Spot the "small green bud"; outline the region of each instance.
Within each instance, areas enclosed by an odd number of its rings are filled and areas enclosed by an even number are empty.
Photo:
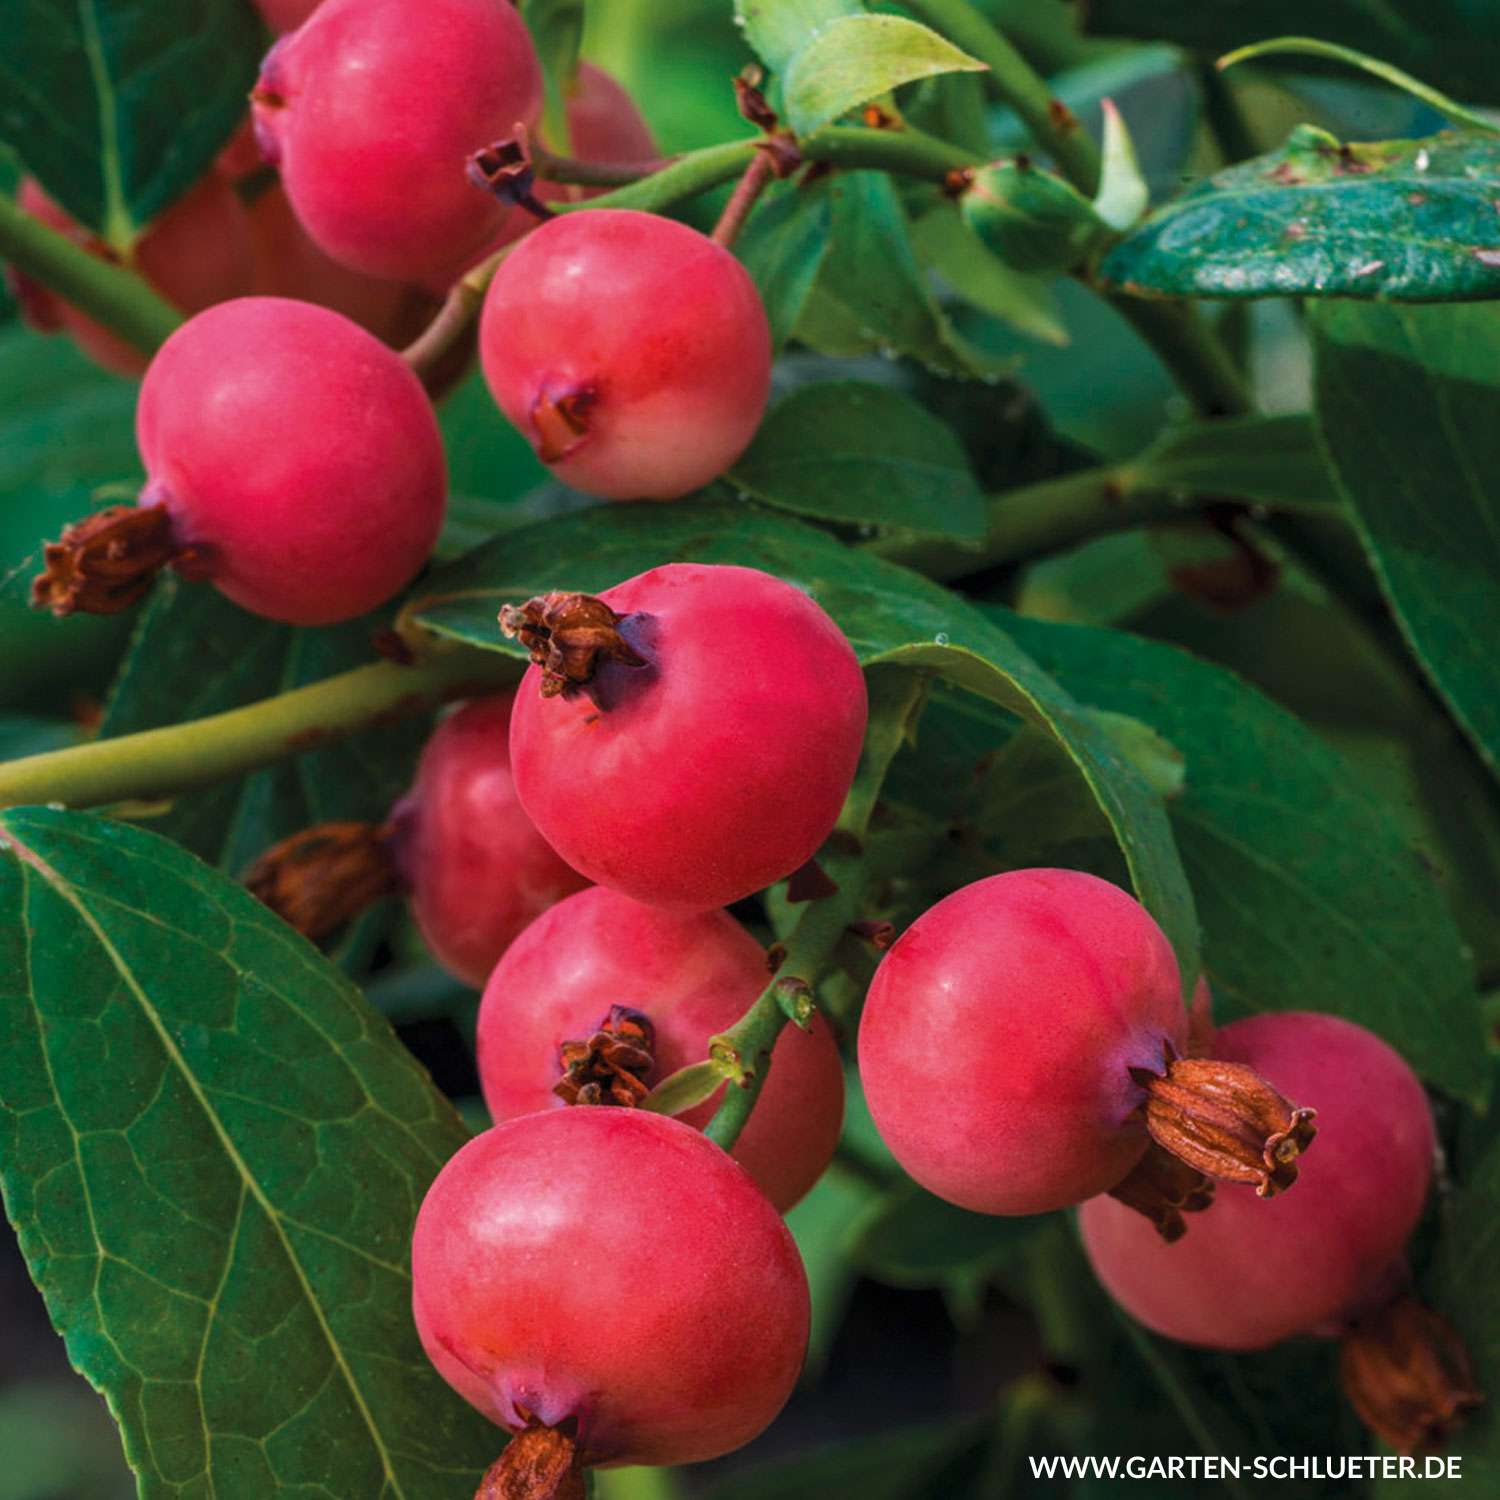
[[[1089,201],[1061,178],[1032,164],[1024,155],[976,169],[960,197],[960,208],[967,223],[997,257],[1014,269],[1027,272],[1059,272],[1077,268],[1110,232]]]

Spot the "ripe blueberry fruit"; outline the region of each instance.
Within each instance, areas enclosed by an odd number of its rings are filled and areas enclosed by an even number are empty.
[[[768,1425],[788,1398],[803,1360],[809,1324],[808,1285],[795,1245],[779,1217],[742,1168],[703,1136],[675,1120],[638,1110],[579,1107],[530,1115],[496,1126],[465,1145],[437,1176],[417,1216],[412,1257],[414,1315],[424,1346],[440,1374],[481,1412],[520,1435],[498,1468],[554,1443],[575,1475],[579,1465],[674,1464],[708,1459],[746,1443]],[[579,1483],[549,1493],[582,1495]]]
[[[435,417],[418,380],[397,355],[350,321],[311,304],[272,298],[244,298],[212,307],[177,330],[159,350],[144,379],[137,409],[137,440],[148,477],[138,508],[118,507],[76,525],[47,550],[48,569],[33,587],[34,601],[57,612],[115,612],[141,598],[158,568],[172,562],[190,576],[210,579],[230,599],[261,616],[298,625],[326,624],[358,616],[387,601],[420,570],[436,538],[445,508],[445,461]]]
[[[250,224],[246,210],[232,188],[215,173],[208,174],[153,222],[135,246],[132,265],[157,292],[185,313],[192,313],[251,290],[253,270]],[[138,377],[148,365],[148,357],[110,330],[28,278],[18,276],[25,293],[21,302],[29,320],[42,331],[66,331],[97,364],[118,374]],[[50,198],[34,179],[27,178],[18,189],[18,204],[24,211],[102,259],[119,260],[102,239],[88,232]]]
[[[705,484],[730,466],[747,446],[764,413],[770,389],[771,341],[764,308],[749,274],[730,252],[688,226],[636,211],[584,209],[545,223],[514,249],[495,274],[481,317],[480,347],[485,376],[499,406],[562,481],[587,493],[613,499],[673,499]]]
[[[1254,1183],[1267,1196],[1295,1181],[1297,1156],[1311,1140],[1310,1111],[1296,1110],[1248,1070],[1190,1056],[1177,962],[1165,936],[1140,903],[1110,883],[1084,873],[1057,869],[1016,870],[976,882],[950,895],[918,918],[885,955],[870,988],[859,1035],[859,1068],[874,1121],[898,1161],[923,1186],[964,1208],[998,1214],[1031,1214],[1058,1208],[1118,1187],[1170,1237],[1183,1233],[1182,1212],[1203,1207],[1212,1192],[1202,1173]]]
[[[508,732],[514,694],[507,693],[468,702],[441,722],[424,748],[413,788],[393,812],[393,853],[409,895],[410,907],[427,944],[444,968],[475,988],[483,985],[502,954],[535,917],[588,884],[544,840],[519,804],[509,763]]]
[[[1429,1105],[1419,1082],[1396,1052],[1363,1028],[1333,1016],[1291,1012],[1258,1015],[1220,1028],[1215,1039],[1215,1055],[1248,1065],[1289,1095],[1317,1102],[1318,1144],[1305,1160],[1297,1190],[1264,1202],[1239,1184],[1223,1184],[1180,1243],[1165,1244],[1144,1219],[1110,1197],[1093,1198],[1081,1209],[1080,1226],[1093,1269],[1117,1301],[1148,1327],[1180,1341],[1224,1349],[1259,1349],[1338,1320],[1358,1307],[1390,1270],[1418,1221],[1431,1180],[1435,1140]]]
[[[786,582],[752,568],[670,563],[622,583],[599,596],[554,594],[502,612],[504,627],[532,649],[533,661],[519,692],[511,726],[511,764],[522,806],[561,857],[591,880],[651,905],[696,912],[726,906],[789,875],[810,859],[833,828],[858,762],[867,716],[866,688],[856,655],[836,625],[810,597]]]
[[[633,1105],[665,1077],[708,1056],[710,1038],[732,1026],[766,986],[770,976],[765,951],[723,911],[683,914],[650,907],[597,887],[566,899],[533,922],[507,950],[485,988],[478,1024],[479,1073],[487,1105],[495,1121],[566,1106],[586,1090],[602,1104]],[[836,1043],[820,1016],[807,1033],[789,1026],[778,1039],[762,1094],[732,1153],[780,1211],[788,1209],[812,1187],[832,1159],[843,1116],[843,1076]],[[719,1101],[719,1095],[677,1117],[698,1130],[707,1124]],[[620,1028],[609,1026],[616,1006],[628,1012]]]
[[[280,40],[267,55],[253,99],[258,136],[268,160],[278,165],[297,214],[313,239],[335,260],[373,275],[417,279],[458,264],[497,234],[509,208],[469,182],[469,156],[535,122],[542,100],[541,71],[529,34],[514,4],[501,0],[326,0],[304,26]]]

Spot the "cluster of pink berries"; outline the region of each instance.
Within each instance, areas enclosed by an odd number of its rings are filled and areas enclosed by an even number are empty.
[[[212,581],[244,608],[287,623],[316,626],[376,609],[412,580],[428,559],[443,518],[447,476],[435,415],[416,373],[382,339],[409,337],[434,306],[430,294],[502,249],[478,323],[480,357],[496,402],[564,482],[603,498],[676,499],[725,470],[749,442],[768,402],[772,348],[765,312],[748,273],[725,247],[677,222],[634,211],[582,209],[542,223],[474,180],[471,160],[536,129],[543,98],[541,66],[518,9],[507,0],[325,0],[321,5],[266,8],[272,25],[312,12],[271,48],[252,99],[254,138],[276,178],[246,172],[245,140],[237,137],[211,174],[154,225],[135,250],[135,269],[193,318],[170,337],[145,371],[137,428],[148,481],[137,508],[116,508],[79,524],[50,549],[35,601],[59,614],[128,608],[163,565]],[[598,163],[652,157],[650,136],[628,96],[599,69],[582,67],[567,108],[576,152]],[[23,299],[35,324],[68,330],[103,363],[134,374],[140,357],[107,330],[30,282]],[[30,183],[22,204],[99,255],[108,252]],[[565,208],[581,193],[544,186],[533,201]]]

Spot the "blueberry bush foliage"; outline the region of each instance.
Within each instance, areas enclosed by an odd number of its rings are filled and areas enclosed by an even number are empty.
[[[878,814],[900,853],[859,877],[860,921],[902,926],[967,880],[1028,864],[1088,869],[1132,889],[1170,938],[1186,983],[1207,976],[1218,1022],[1269,1010],[1324,1010],[1392,1043],[1430,1090],[1443,1148],[1438,1184],[1411,1253],[1422,1294],[1454,1324],[1491,1399],[1449,1443],[1475,1496],[1500,1488],[1500,1141],[1495,1134],[1500,925],[1500,8],[1456,0],[1053,0],[523,0],[548,83],[541,135],[552,142],[582,54],[629,89],[662,154],[602,172],[538,146],[515,194],[541,184],[552,212],[625,206],[723,230],[764,301],[776,354],[771,405],[748,449],[708,487],[668,504],[600,502],[564,487],[497,410],[473,361],[472,327],[492,261],[444,288],[386,288],[408,316],[384,327],[433,393],[450,468],[447,522],[426,571],[376,615],[319,629],[275,625],[172,573],[129,613],[52,619],[28,604],[43,544],[90,511],[136,496],[135,381],[89,359],[87,336],[39,332],[38,294],[72,305],[143,363],[184,316],[137,252],[158,221],[226,160],[272,34],[251,0],[29,0],[8,20],[0,67],[0,427],[0,1187],[21,1255],[74,1368],[105,1398],[142,1497],[469,1497],[500,1437],[432,1372],[411,1325],[409,1247],[415,1213],[436,1171],[485,1120],[470,1057],[476,996],[435,967],[398,898],[381,900],[315,946],[243,889],[255,857],[310,824],[385,818],[444,704],[519,679],[525,652],[496,627],[499,608],[558,588],[598,591],[667,561],[747,564],[796,583],[830,612],[875,682],[923,687],[885,777]],[[1381,1453],[1340,1394],[1335,1344],[1314,1338],[1239,1357],[1167,1343],[1112,1307],[1085,1265],[1070,1212],[1015,1219],[970,1214],[916,1188],[885,1150],[862,1105],[852,1045],[876,950],[850,936],[808,977],[850,1060],[847,1120],[834,1165],[789,1218],[813,1287],[813,1337],[802,1385],[779,1425],[731,1461],[682,1471],[600,1471],[602,1497],[1094,1495],[1101,1481],[1034,1478],[1029,1455]],[[83,1406],[35,1398],[17,1372],[0,1393],[0,1496],[119,1495],[113,1464],[90,1465]],[[777,886],[735,912],[760,938],[791,943],[819,910]],[[921,1346],[881,1355],[872,1306],[925,1309]],[[1383,1476],[1277,1485],[1276,1492],[1396,1497],[1408,1484]],[[249,209],[277,178],[253,157],[232,188]],[[73,227],[23,211],[23,180],[37,182]],[[1258,1493],[1245,1479],[1175,1483],[1171,1493]]]

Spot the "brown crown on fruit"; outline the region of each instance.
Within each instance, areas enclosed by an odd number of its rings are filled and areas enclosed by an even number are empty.
[[[1466,1348],[1448,1320],[1413,1296],[1406,1293],[1353,1323],[1340,1346],[1340,1379],[1346,1395],[1363,1423],[1399,1453],[1410,1454],[1440,1448],[1462,1425],[1468,1412],[1483,1402]]]
[[[1293,1185],[1298,1175],[1298,1159],[1315,1138],[1314,1109],[1296,1108],[1249,1066],[1213,1059],[1179,1057],[1169,1043],[1164,1043],[1163,1070],[1159,1074],[1147,1068],[1130,1068],[1131,1078],[1145,1090],[1144,1120],[1152,1140],[1177,1159],[1207,1176],[1254,1186],[1258,1196],[1269,1197]]]
[[[505,606],[499,613],[500,627],[505,636],[519,640],[541,671],[541,695],[546,698],[569,693],[590,683],[604,660],[638,668],[647,662],[627,644],[619,630],[620,617],[603,601],[587,594],[557,592],[533,598],[522,606]]]
[[[1109,1195],[1150,1219],[1166,1243],[1176,1242],[1187,1231],[1184,1214],[1203,1211],[1212,1205],[1215,1187],[1213,1180],[1195,1168],[1164,1150],[1152,1140],[1131,1173],[1111,1190]]]
[[[487,1471],[474,1500],[584,1500],[587,1493],[583,1469],[574,1440],[560,1429],[533,1424],[514,1435],[500,1459]]]
[[[605,1019],[588,1038],[561,1042],[558,1054],[564,1073],[552,1091],[568,1105],[608,1105],[635,1107],[647,1096],[654,1063],[655,1027],[646,1015],[629,1007],[614,1005]]]
[[[119,613],[133,606],[144,596],[161,569],[190,555],[174,541],[171,519],[163,506],[113,506],[66,527],[60,539],[44,546],[44,570],[32,582],[31,605],[62,617],[78,612],[105,615]]]
[[[320,824],[288,837],[262,853],[245,873],[244,884],[259,900],[310,940],[319,941],[334,933],[376,901],[399,890],[400,882],[385,826],[349,821]]]

